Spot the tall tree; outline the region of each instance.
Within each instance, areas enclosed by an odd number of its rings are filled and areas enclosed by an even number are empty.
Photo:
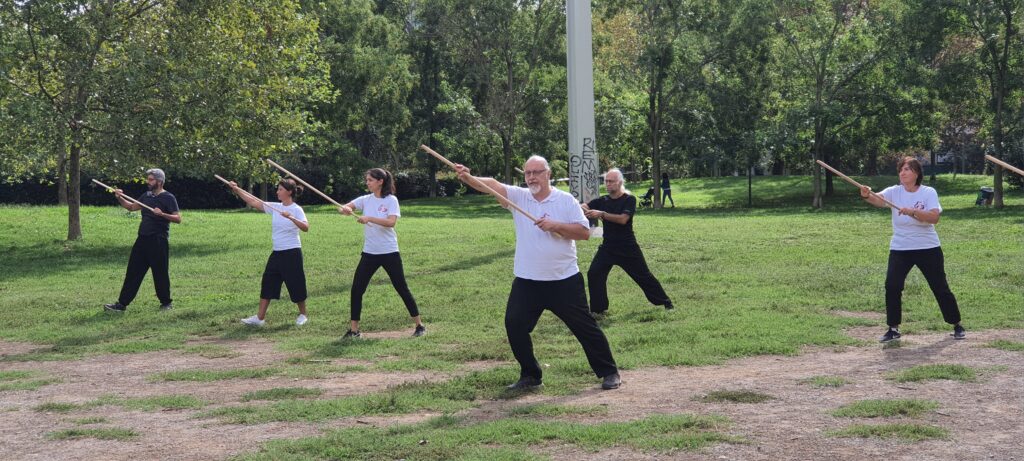
[[[49,132],[57,146],[37,150],[42,165],[62,164],[65,151],[68,183],[68,239],[81,239],[80,210],[80,180],[83,166],[121,178],[137,177],[144,165],[176,163],[198,175],[218,168],[249,169],[268,152],[292,150],[307,126],[305,108],[309,100],[322,95],[325,69],[315,54],[315,23],[299,18],[295,1],[252,0],[248,1],[197,0],[193,2],[84,0],[39,0],[27,2],[4,2],[0,8],[0,23],[4,30],[0,47],[11,50],[13,64],[0,69],[0,76],[16,96],[5,109],[25,116],[13,118],[12,132],[31,133],[35,130]],[[22,136],[15,140],[31,146]]]

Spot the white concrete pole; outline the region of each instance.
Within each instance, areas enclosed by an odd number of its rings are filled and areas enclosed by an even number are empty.
[[[567,40],[568,103],[569,135],[568,141],[569,155],[569,173],[571,193],[581,202],[587,202],[597,197],[599,192],[599,167],[595,136],[594,94],[593,73],[591,4],[589,0],[567,0]]]

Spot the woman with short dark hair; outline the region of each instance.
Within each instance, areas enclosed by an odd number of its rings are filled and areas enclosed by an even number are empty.
[[[882,198],[898,206],[892,212],[893,235],[891,239],[885,290],[888,329],[879,341],[886,342],[901,338],[899,329],[902,319],[902,293],[907,275],[916,264],[926,279],[938,303],[945,321],[954,326],[953,335],[955,339],[964,339],[967,335],[960,323],[961,317],[956,299],[949,287],[944,269],[944,257],[934,225],[938,223],[942,210],[935,189],[922,185],[923,170],[919,161],[912,157],[904,157],[898,162],[899,185],[889,187],[875,195],[868,186],[862,186],[861,196],[876,207],[889,207]]]
[[[308,232],[309,225],[302,208],[293,201],[302,194],[303,188],[291,179],[281,179],[278,184],[276,194],[280,202],[265,202],[241,190],[234,182],[230,183],[233,191],[240,198],[250,207],[271,215],[272,233],[272,252],[266,264],[261,283],[261,289],[258,314],[240,320],[243,324],[259,327],[265,326],[265,319],[271,300],[280,298],[282,282],[286,287],[291,300],[300,310],[295,324],[302,327],[308,320],[306,308],[307,291],[299,231]]]

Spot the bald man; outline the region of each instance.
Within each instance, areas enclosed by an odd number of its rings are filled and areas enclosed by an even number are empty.
[[[482,184],[539,219],[536,223],[519,212],[513,212],[516,240],[516,248],[514,260],[514,279],[506,306],[505,325],[509,344],[521,368],[520,380],[506,388],[510,390],[529,390],[542,386],[542,370],[534,355],[531,334],[544,310],[549,310],[565,323],[580,343],[596,376],[603,379],[602,389],[617,389],[622,383],[606,337],[589,312],[583,280],[577,264],[575,241],[589,239],[589,224],[578,203],[571,194],[552,188],[550,184],[551,170],[544,157],[533,156],[523,165],[527,188],[505,185],[491,178],[475,178],[465,166],[456,165],[460,180],[482,192],[488,192]]]
[[[605,184],[608,194],[581,205],[587,218],[602,220],[604,225],[603,240],[596,253],[587,274],[591,312],[599,316],[603,315],[608,311],[609,303],[607,288],[607,278],[613,266],[619,266],[638,284],[651,304],[664,306],[665,310],[671,310],[674,306],[662,286],[649,269],[641,249],[638,244],[632,227],[632,223],[636,208],[636,199],[625,189],[622,172],[617,169],[611,169],[605,175]]]

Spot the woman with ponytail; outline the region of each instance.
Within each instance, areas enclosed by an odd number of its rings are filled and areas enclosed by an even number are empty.
[[[370,194],[359,197],[344,206],[339,210],[342,214],[351,215],[355,209],[362,212],[357,221],[364,225],[364,244],[362,254],[354,275],[351,290],[351,307],[350,328],[343,338],[355,338],[360,337],[359,323],[362,309],[362,298],[374,273],[382,266],[388,275],[394,288],[398,292],[415,324],[413,336],[422,336],[426,331],[421,321],[417,306],[405,279],[402,261],[399,250],[395,226],[400,215],[399,203],[394,194],[395,189],[393,176],[386,170],[379,168],[372,168],[365,173],[365,183]]]
[[[278,185],[276,194],[280,202],[270,202],[266,203],[247,193],[242,193],[236,183],[231,183],[233,191],[249,206],[272,216],[272,236],[273,250],[266,264],[262,279],[259,307],[257,315],[245,318],[240,321],[247,325],[259,327],[265,325],[265,319],[271,300],[280,298],[282,282],[287,288],[291,301],[297,304],[299,311],[296,323],[299,327],[308,321],[306,306],[307,293],[299,231],[308,232],[309,225],[302,208],[294,202],[301,195],[303,188],[291,179],[281,179]]]

